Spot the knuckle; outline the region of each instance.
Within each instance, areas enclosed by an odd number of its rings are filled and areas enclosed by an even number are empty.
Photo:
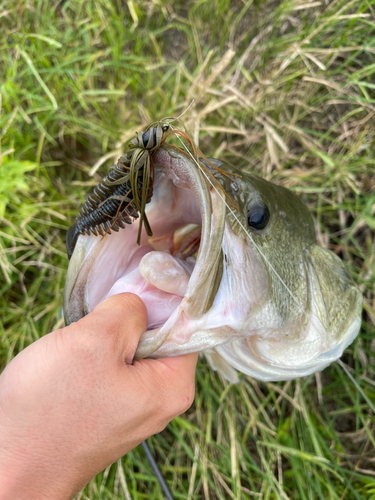
[[[179,387],[178,386],[174,392],[175,396],[173,399],[173,404],[170,409],[172,414],[172,418],[181,415],[189,409],[193,403],[195,395],[195,389],[194,382],[186,384],[183,388]]]
[[[192,405],[194,401],[195,393],[195,388],[194,383],[191,383],[182,394],[181,396],[180,407],[181,409],[180,414],[186,412]]]

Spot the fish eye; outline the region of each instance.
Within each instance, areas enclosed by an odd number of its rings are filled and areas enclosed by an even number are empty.
[[[247,216],[248,226],[258,230],[264,229],[267,225],[269,221],[270,217],[269,211],[266,206],[262,204],[257,205],[252,207],[248,212]]]

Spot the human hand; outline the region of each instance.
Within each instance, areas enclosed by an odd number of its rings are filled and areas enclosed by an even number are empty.
[[[188,409],[194,399],[194,378],[197,354],[156,360],[142,359],[131,364],[140,337],[147,327],[147,311],[142,301],[134,294],[119,294],[109,298],[83,319],[67,327],[49,334],[32,344],[14,358],[0,376],[0,499],[26,500],[66,500],[71,498],[96,474],[125,454],[149,436],[161,431],[175,417]]]

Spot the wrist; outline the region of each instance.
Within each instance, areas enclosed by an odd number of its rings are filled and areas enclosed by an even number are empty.
[[[18,449],[14,445],[10,450],[3,446],[3,441],[0,437],[0,500],[70,500],[77,493],[79,488],[74,488],[74,481],[64,469],[54,467],[50,460],[51,456],[47,453],[43,453],[39,446],[33,453],[26,449]]]

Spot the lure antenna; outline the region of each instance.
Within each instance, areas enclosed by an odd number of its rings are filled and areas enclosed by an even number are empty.
[[[178,120],[190,109],[194,102],[194,99],[192,99],[192,100],[186,109],[177,117],[167,121],[168,124],[173,123],[173,122]]]

